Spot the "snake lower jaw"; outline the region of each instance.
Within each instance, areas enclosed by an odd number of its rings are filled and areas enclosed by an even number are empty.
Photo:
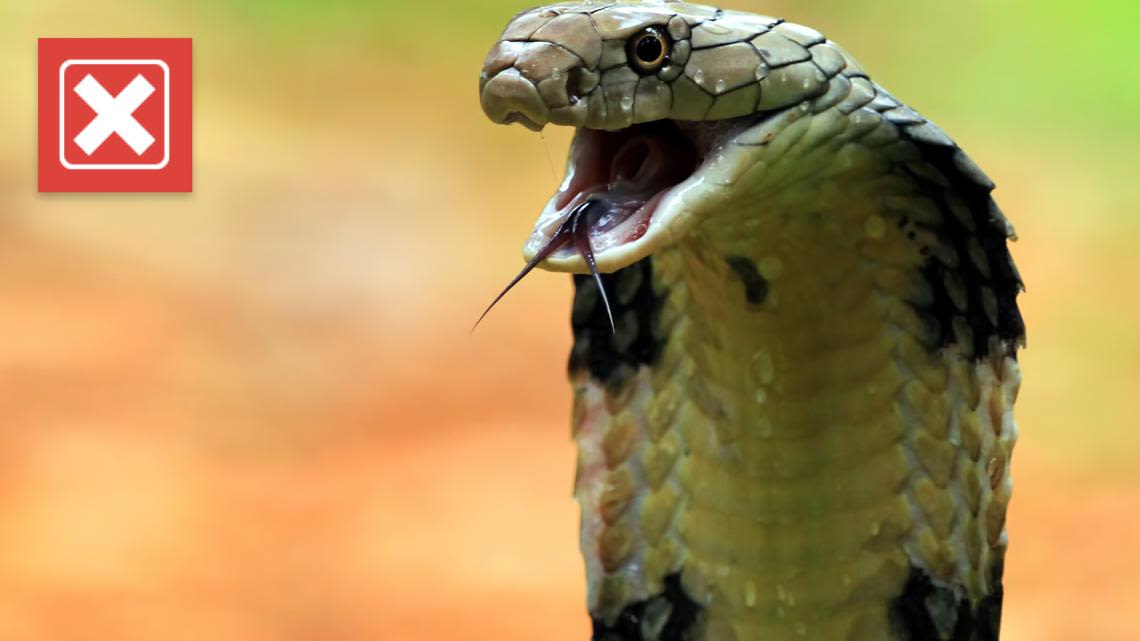
[[[569,166],[564,182],[545,207],[524,247],[524,256],[529,261],[546,254],[539,266],[550,271],[587,273],[588,267],[584,254],[571,244],[552,250],[551,245],[558,242],[558,231],[569,217],[588,203],[593,204],[588,235],[597,269],[602,272],[614,272],[680,239],[697,219],[707,203],[706,192],[715,192],[719,185],[708,179],[724,156],[720,153],[712,154],[705,144],[694,144],[691,134],[671,121],[658,121],[611,132],[579,128],[573,144]]]

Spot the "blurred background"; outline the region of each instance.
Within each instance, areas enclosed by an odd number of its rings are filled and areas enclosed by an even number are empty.
[[[588,637],[571,481],[574,466],[563,358],[569,349],[567,277],[540,273],[524,282],[471,337],[469,325],[520,263],[520,246],[561,171],[569,133],[493,126],[484,120],[475,94],[480,61],[519,2],[354,1],[0,0],[0,639],[7,641],[129,641],[584,640]],[[724,3],[813,25],[854,52],[881,83],[950,132],[999,183],[998,199],[1020,232],[1014,252],[1030,290],[1021,299],[1029,328],[1010,514],[1005,641],[1139,640],[1140,568],[1140,255],[1140,182],[1135,178],[1140,106],[1140,58],[1134,55],[1135,3],[1109,0],[967,0],[945,3],[768,0]],[[189,195],[37,194],[35,178],[36,36],[193,36],[195,61],[195,192]]]

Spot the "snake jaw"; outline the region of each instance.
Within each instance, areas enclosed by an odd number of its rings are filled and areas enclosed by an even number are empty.
[[[614,262],[614,255],[624,247],[642,241],[653,227],[658,210],[673,188],[690,177],[698,161],[694,151],[679,131],[665,123],[652,123],[614,132],[580,129],[575,138],[566,178],[541,215],[523,252],[530,259],[537,255],[552,241],[561,222],[586,203],[593,203],[580,234],[589,239],[599,269],[607,272],[622,267]],[[552,254],[541,266],[549,270],[587,272],[589,262],[577,244],[568,244]]]
[[[756,118],[710,123],[663,121],[643,124],[616,131],[580,129],[574,139],[568,169],[562,185],[546,205],[523,249],[527,261],[546,254],[538,266],[549,271],[587,273],[589,266],[573,243],[564,243],[552,252],[547,252],[563,221],[584,202],[598,200],[607,206],[595,209],[589,224],[589,235],[598,271],[608,273],[623,268],[680,239],[723,200],[727,186],[741,169],[754,163],[754,150],[729,144],[739,132],[758,122]]]
[[[600,272],[616,270],[633,261],[628,258],[630,246],[636,252],[650,252],[655,245],[642,243],[647,237],[655,243],[660,235],[654,227],[654,216],[676,187],[691,176],[699,161],[698,151],[678,127],[665,122],[637,126],[615,132],[580,129],[575,139],[566,179],[543,213],[524,251],[527,263],[485,310],[475,325],[519,282],[535,268],[587,272],[595,279],[613,331],[615,324]]]

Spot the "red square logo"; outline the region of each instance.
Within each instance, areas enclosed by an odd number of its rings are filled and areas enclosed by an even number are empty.
[[[190,38],[40,38],[39,43],[38,171],[40,192],[192,192],[192,46]]]

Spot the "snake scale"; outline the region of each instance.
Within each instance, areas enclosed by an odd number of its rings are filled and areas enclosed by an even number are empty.
[[[569,373],[574,392],[572,431],[580,453],[575,483],[593,637],[596,641],[995,640],[999,637],[1006,512],[1011,493],[1010,456],[1016,437],[1012,408],[1021,382],[1016,352],[1025,342],[1016,297],[1023,287],[1006,245],[1014,232],[990,196],[995,185],[945,133],[876,84],[844,49],[810,28],[773,18],[679,2],[565,3],[525,11],[512,19],[486,59],[479,84],[482,108],[494,122],[576,127],[565,181],[542,212],[523,252],[532,267],[575,273]]]

